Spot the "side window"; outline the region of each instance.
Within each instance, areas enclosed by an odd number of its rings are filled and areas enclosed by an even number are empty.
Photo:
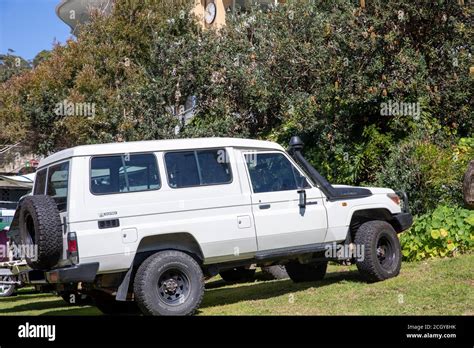
[[[47,183],[47,187],[46,194],[54,198],[58,206],[58,210],[62,212],[67,210],[68,183],[69,169],[69,162],[65,162],[49,167]]]
[[[256,153],[258,154],[245,155],[247,165],[254,193],[294,190],[304,187],[305,188],[309,187],[307,181],[284,155],[280,153]]]
[[[166,153],[165,156],[166,167],[168,176],[168,180],[170,187],[177,188],[195,186],[200,185],[199,173],[194,151],[187,151],[185,152],[176,152]]]
[[[155,155],[151,154],[137,154],[133,155],[125,155],[94,157],[91,161],[91,178],[90,189],[92,194],[105,194],[151,190],[155,190],[161,188],[161,183]]]
[[[209,150],[197,151],[197,157],[200,170],[201,178],[201,185],[206,185],[228,183],[232,180],[229,165],[227,159],[226,151],[222,149],[220,150]]]
[[[227,160],[227,155],[225,149],[218,149],[214,150],[199,150],[193,151],[171,152],[165,154],[165,161],[167,170],[169,185],[173,188],[178,188],[230,183],[232,179],[231,169]]]
[[[91,180],[90,189],[93,194],[101,194],[122,192],[119,187],[119,175],[118,171],[122,163],[122,156],[109,156],[105,157],[96,157],[92,158],[91,163]]]
[[[120,187],[127,191],[137,191],[154,190],[159,189],[161,185],[158,171],[156,157],[152,154],[136,154],[138,155],[122,156],[123,160],[121,167],[119,169],[119,176],[121,180]]]
[[[33,194],[36,195],[41,195],[45,194],[46,180],[47,169],[46,168],[37,172],[35,179],[34,190]]]

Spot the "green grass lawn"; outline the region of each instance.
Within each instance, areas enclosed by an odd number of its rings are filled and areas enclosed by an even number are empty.
[[[217,277],[208,281],[203,302],[198,315],[474,315],[474,253],[449,259],[440,259],[411,263],[403,263],[401,272],[398,277],[382,282],[371,284],[363,282],[354,266],[330,266],[326,278],[322,281],[296,284],[289,280],[262,281],[259,275],[254,283],[227,285]],[[0,315],[101,315],[95,307],[69,307],[62,299],[51,294],[36,294],[30,288],[20,289],[17,296],[0,299]]]

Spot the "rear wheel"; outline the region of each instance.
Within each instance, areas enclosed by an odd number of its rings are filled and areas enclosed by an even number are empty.
[[[315,281],[322,280],[326,274],[327,266],[327,261],[316,263],[302,264],[297,261],[291,261],[285,265],[287,273],[291,279],[295,282],[300,282]]]
[[[200,265],[189,255],[183,252],[172,250],[167,250],[152,255],[141,264],[136,273],[134,284],[134,292],[136,301],[141,311],[146,315],[192,315],[198,308],[202,300],[204,292],[204,277]]]
[[[243,267],[236,267],[231,269],[230,269],[219,272],[219,274],[224,281],[232,283],[235,282],[246,282],[253,281],[256,270],[254,269],[250,269]]]
[[[13,284],[0,284],[0,297],[8,297],[13,295],[15,291],[16,286]],[[0,276],[0,281],[10,282],[15,281],[13,280],[15,279],[10,276]]]
[[[361,261],[357,261],[356,264],[360,273],[367,281],[372,282],[379,281],[394,277],[398,275],[401,267],[401,252],[400,243],[396,233],[392,226],[388,223],[384,221],[370,221],[361,225],[356,234],[355,238],[355,242],[358,248],[363,248],[364,253]]]

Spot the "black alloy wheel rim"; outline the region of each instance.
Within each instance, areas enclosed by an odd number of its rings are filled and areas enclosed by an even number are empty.
[[[168,305],[175,306],[179,305],[185,302],[190,292],[190,282],[188,276],[182,271],[179,269],[173,268],[164,271],[159,278],[158,283],[158,290],[159,296],[161,301]]]
[[[393,244],[391,240],[385,236],[381,236],[378,241],[376,251],[378,260],[381,266],[386,270],[392,270],[395,259],[395,249]]]

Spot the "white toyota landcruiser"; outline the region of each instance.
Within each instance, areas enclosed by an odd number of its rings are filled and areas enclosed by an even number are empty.
[[[98,308],[105,313],[118,313],[136,310],[149,315],[187,315],[195,312],[203,298],[205,278],[226,271],[237,270],[252,264],[261,266],[284,265],[290,278],[295,282],[320,280],[325,276],[328,260],[342,260],[355,262],[361,274],[369,281],[377,281],[396,276],[401,268],[401,251],[397,235],[412,225],[412,215],[408,212],[406,195],[384,188],[366,188],[331,185],[302,156],[302,141],[297,137],[292,137],[288,152],[274,142],[228,138],[215,138],[150,141],[81,146],[60,151],[42,160],[37,173],[32,196],[25,197],[19,204],[10,232],[15,242],[37,248],[35,256],[26,259],[33,272],[40,273],[60,291],[78,291],[91,297]]]

